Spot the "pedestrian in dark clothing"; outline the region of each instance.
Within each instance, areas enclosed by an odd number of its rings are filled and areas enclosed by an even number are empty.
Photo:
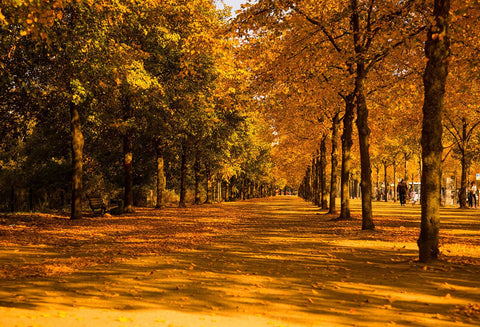
[[[400,201],[400,203],[402,206],[406,204],[406,197],[407,191],[408,189],[406,184],[403,179],[402,179],[398,185],[397,187],[397,191],[399,195]]]

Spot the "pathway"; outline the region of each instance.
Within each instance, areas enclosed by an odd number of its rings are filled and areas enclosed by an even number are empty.
[[[163,256],[135,258],[119,264],[98,266],[58,278],[33,278],[5,282],[0,289],[0,326],[53,326],[61,324],[67,326],[199,326],[249,326],[439,326],[478,326],[480,311],[479,265],[475,264],[463,265],[445,262],[424,266],[415,262],[417,254],[414,239],[407,233],[418,226],[418,207],[401,209],[393,204],[382,204],[385,215],[395,211],[376,232],[360,232],[360,221],[344,222],[330,222],[331,217],[295,197],[277,197],[272,199],[223,204],[226,220],[230,221],[231,227],[227,233],[215,236],[212,242],[197,249],[172,253]],[[466,232],[456,228],[457,234]]]

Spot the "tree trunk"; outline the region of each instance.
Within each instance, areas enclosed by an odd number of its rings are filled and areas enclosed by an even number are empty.
[[[243,174],[240,177],[240,200],[245,200],[245,178]]]
[[[358,64],[357,81],[357,90],[356,94],[357,100],[357,125],[360,151],[361,171],[361,183],[362,205],[362,230],[374,230],[375,227],[373,222],[372,211],[372,191],[371,170],[371,166],[369,148],[369,140],[370,130],[368,126],[368,111],[365,96],[364,86],[366,75],[362,64]]]
[[[322,205],[322,183],[320,179],[322,178],[322,166],[320,162],[320,152],[318,149],[315,158],[315,176],[318,178],[316,179],[317,191],[315,201],[315,205],[319,206],[320,208]]]
[[[384,169],[384,180],[385,194],[384,201],[387,202],[388,202],[388,198],[389,188],[387,178],[387,162],[385,161],[383,161]]]
[[[331,164],[331,172],[330,195],[330,201],[329,214],[336,214],[336,204],[337,182],[337,178],[338,156],[338,142],[339,136],[340,114],[341,113],[337,112],[334,117],[332,123],[332,141]]]
[[[397,187],[396,180],[396,161],[394,161],[393,164],[393,193],[394,197],[393,200],[396,204],[397,198],[397,194],[396,185]],[[408,190],[408,186],[407,184],[407,188]]]
[[[345,114],[343,120],[342,147],[341,183],[341,210],[339,219],[351,219],[349,196],[349,181],[351,170],[351,149],[353,145],[352,135],[353,131],[354,109],[354,94],[350,94],[344,97],[346,107],[345,108]]]
[[[306,199],[307,201],[311,201],[312,196],[311,187],[311,167],[309,166],[307,167],[306,178]]]
[[[404,153],[404,180],[407,181],[408,179],[408,157],[407,153]]]
[[[448,73],[449,39],[448,25],[450,5],[450,0],[434,0],[434,13],[435,22],[429,28],[425,45],[425,54],[428,61],[425,70],[423,78],[424,84],[424,98],[422,132],[421,142],[422,148],[422,161],[423,165],[421,179],[421,229],[419,238],[417,242],[419,249],[419,260],[424,263],[437,259],[439,254],[439,225],[440,221],[439,202],[439,193],[441,179],[442,145],[442,115],[446,81]]]
[[[15,188],[13,184],[12,184],[10,188],[10,212],[13,213],[15,212],[15,205],[16,201],[15,192]]]
[[[461,155],[461,181],[460,196],[459,200],[460,208],[467,208],[467,201],[466,197],[467,191],[467,175],[470,167],[470,163],[467,159],[466,155],[467,135],[467,125],[466,120],[464,117],[462,120],[462,137],[461,142],[457,142],[457,145],[460,151]]]
[[[29,208],[30,212],[32,212],[34,211],[33,198],[33,190],[30,186],[29,191]],[[62,188],[61,199],[61,205],[63,211],[64,203],[64,191]]]
[[[71,211],[71,215],[70,219],[78,219],[82,218],[82,202],[83,184],[82,180],[83,172],[83,155],[84,139],[81,126],[80,115],[77,106],[72,102],[70,102],[71,133],[72,139],[71,149],[72,153],[72,188]]]
[[[124,212],[129,213],[134,213],[133,184],[133,131],[132,127],[128,126],[126,131],[125,131],[123,143],[124,143]],[[130,120],[133,116],[133,111],[130,100],[127,96],[124,101],[124,117],[125,121]]]
[[[216,202],[220,203],[221,201],[222,187],[221,183],[221,179],[217,176],[216,181]]]
[[[318,201],[318,180],[317,171],[317,159],[315,155],[314,158],[312,160],[312,190],[313,188],[312,196],[312,200],[313,204],[318,206],[319,202]]]
[[[201,169],[200,162],[200,153],[198,150],[195,155],[194,171],[195,179],[195,204],[198,205],[201,203],[200,194],[200,182],[201,177],[200,170]]]
[[[205,165],[205,180],[206,194],[206,198],[205,202],[206,204],[210,204],[212,203],[211,194],[211,175],[210,164],[208,163],[206,164]]]
[[[164,161],[163,154],[164,148],[160,141],[158,141],[156,147],[156,152],[157,174],[157,184],[156,182],[157,190],[157,199],[156,208],[164,208],[165,204],[164,200],[164,196],[166,185],[166,180],[164,170]]]
[[[124,136],[124,189],[124,199],[125,203],[124,212],[130,213],[134,213],[133,194],[133,131],[130,129],[128,129]]]
[[[375,228],[372,215],[372,193],[371,166],[369,150],[369,140],[370,130],[368,126],[368,110],[365,95],[365,83],[367,76],[367,71],[363,60],[365,51],[364,46],[360,37],[360,19],[358,9],[358,0],[351,0],[352,10],[351,23],[352,21],[354,48],[358,62],[356,63],[355,94],[357,102],[357,121],[356,121],[359,137],[360,158],[361,166],[361,181],[362,203],[362,230],[372,230]]]
[[[327,197],[328,199],[327,184],[327,177],[326,170],[327,166],[326,149],[326,135],[321,139],[320,154],[321,176],[320,175],[321,195],[321,208],[325,210],[328,209],[328,202]]]
[[[180,196],[179,207],[184,208],[186,207],[186,188],[187,166],[187,154],[188,148],[185,140],[182,145],[181,167],[181,172],[180,170],[181,175],[180,182]]]
[[[467,176],[468,168],[466,160],[465,152],[462,148],[461,153],[461,183],[459,196],[459,200],[460,208],[464,208],[463,209],[467,208],[467,201],[466,197],[467,191]]]

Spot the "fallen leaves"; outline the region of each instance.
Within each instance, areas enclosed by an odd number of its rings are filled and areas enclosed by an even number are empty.
[[[213,206],[184,209],[180,211],[175,208],[168,208],[161,211],[152,209],[138,209],[136,214],[119,216],[95,217],[72,221],[61,215],[39,214],[5,215],[0,220],[0,245],[7,251],[18,252],[10,260],[0,264],[0,279],[13,279],[21,277],[36,277],[68,274],[93,265],[106,264],[123,261],[128,258],[144,255],[155,255],[169,252],[173,250],[187,250],[210,242],[213,234],[224,233],[236,217],[231,211],[228,216],[221,208]],[[193,262],[188,269],[194,270]]]

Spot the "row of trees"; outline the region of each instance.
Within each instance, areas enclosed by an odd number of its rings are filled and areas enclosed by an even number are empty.
[[[123,197],[125,211],[132,212],[135,204],[149,200],[162,208],[169,189],[178,192],[180,207],[187,203],[187,189],[191,189],[195,203],[213,201],[212,189],[217,189],[217,196],[231,199],[270,194],[276,181],[272,174],[270,125],[249,109],[257,102],[248,92],[247,84],[249,73],[234,59],[235,39],[227,36],[227,12],[217,10],[211,0],[182,1],[178,0],[158,1],[129,0],[96,2],[88,0],[23,1],[9,0],[2,2],[0,14],[0,115],[1,140],[0,145],[0,185],[3,209],[37,208],[42,205],[57,208],[71,202],[71,219],[81,218],[85,193],[97,193]]]
[[[326,152],[324,143],[326,138],[331,155],[330,174],[330,188],[335,189],[337,169],[340,170],[341,207],[340,219],[349,219],[348,187],[353,165],[358,162],[361,178],[362,210],[362,229],[374,229],[372,206],[372,160],[377,160],[385,166],[397,164],[393,159],[403,156],[406,161],[422,157],[422,231],[418,241],[421,261],[435,260],[438,255],[439,200],[442,163],[453,148],[459,157],[464,159],[463,150],[471,154],[478,123],[476,106],[478,93],[474,84],[478,84],[477,34],[480,9],[476,1],[451,2],[447,0],[417,1],[360,0],[333,1],[260,0],[245,7],[236,19],[238,33],[245,39],[245,60],[249,60],[256,76],[257,93],[265,100],[263,108],[276,130],[279,142],[292,149],[282,154],[298,152],[303,155],[295,171],[304,172],[304,166],[311,166],[304,180],[312,180],[312,176],[323,176],[306,191],[319,205],[324,205],[325,179],[326,169],[322,159],[311,164],[312,156],[319,159]],[[471,161],[461,159],[463,175],[467,172]],[[335,192],[331,192],[330,211],[335,212]],[[453,83],[445,84],[449,66]],[[443,125],[448,129],[448,135],[442,133]],[[462,187],[466,187],[466,177],[462,177]],[[297,183],[301,182],[302,176],[297,174]],[[338,148],[341,140],[341,156]]]
[[[340,219],[349,219],[348,187],[352,175],[359,173],[362,198],[362,229],[374,229],[372,206],[372,164],[394,165],[402,154],[405,161],[422,156],[422,233],[419,239],[421,261],[435,259],[438,254],[439,191],[442,163],[450,152],[458,155],[462,164],[462,187],[466,186],[466,173],[472,161],[479,120],[476,108],[478,78],[477,33],[479,10],[477,1],[454,2],[450,11],[450,0],[406,1],[382,0],[301,1],[289,0],[260,0],[245,6],[233,21],[227,23],[225,12],[218,11],[210,0],[123,1],[59,0],[36,2],[17,0],[7,0],[2,3],[0,15],[0,64],[3,71],[0,89],[1,130],[0,179],[4,198],[15,199],[18,184],[32,207],[38,194],[56,195],[60,203],[71,202],[71,218],[81,218],[83,193],[101,190],[111,193],[122,189],[126,211],[132,211],[136,199],[154,189],[156,206],[162,206],[166,189],[177,189],[181,207],[186,204],[188,185],[193,190],[195,202],[210,201],[213,180],[218,197],[231,199],[270,195],[278,184],[300,185],[305,165],[311,167],[309,174],[316,181],[308,191],[317,203],[335,212],[335,192],[330,192],[330,201],[325,201],[326,189],[335,190],[338,174],[341,188]],[[453,83],[445,84],[449,66]],[[445,150],[443,144],[449,145],[454,151]],[[442,125],[449,131],[442,134]]]

